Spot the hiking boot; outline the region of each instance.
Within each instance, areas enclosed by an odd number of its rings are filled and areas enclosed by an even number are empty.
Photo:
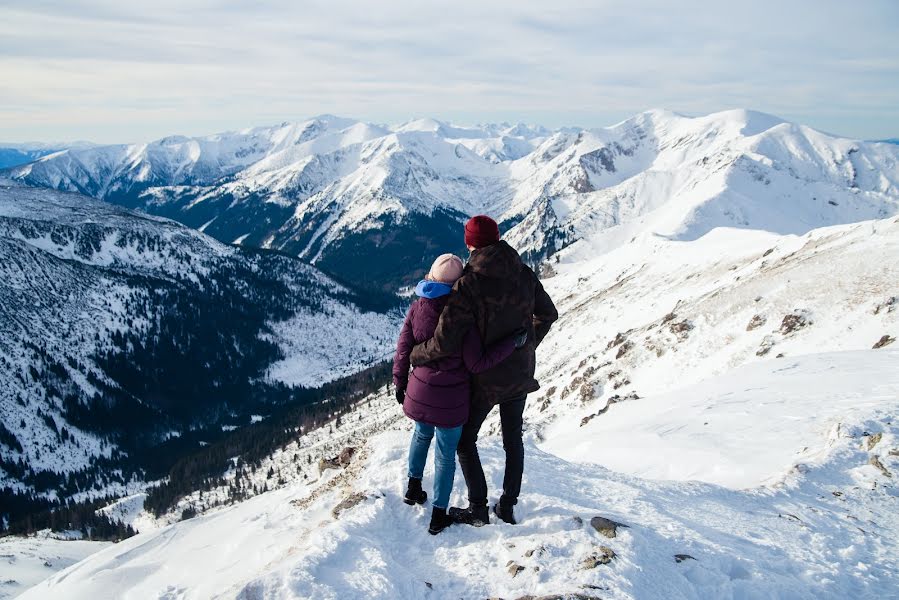
[[[501,502],[494,505],[493,512],[503,521],[508,524],[514,525],[518,523],[514,517],[513,506],[509,505],[503,505]]]
[[[409,477],[407,490],[404,497],[404,502],[409,505],[422,504],[427,500],[427,493],[422,488],[422,483],[421,479]]]
[[[489,513],[486,505],[482,506],[475,505],[471,505],[464,509],[452,506],[449,510],[449,516],[454,522],[478,527],[489,524]]]
[[[446,528],[454,523],[453,519],[448,516],[445,508],[433,507],[430,523],[428,531],[431,535],[436,535]]]

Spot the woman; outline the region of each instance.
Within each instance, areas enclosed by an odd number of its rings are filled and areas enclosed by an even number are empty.
[[[432,438],[436,435],[434,498],[429,533],[436,535],[452,523],[446,512],[454,478],[456,448],[460,438],[462,426],[468,419],[470,404],[470,374],[483,372],[504,360],[527,339],[523,330],[485,350],[477,330],[473,329],[466,334],[461,354],[417,367],[409,374],[410,354],[414,346],[432,337],[453,285],[463,272],[462,259],[452,254],[443,254],[435,260],[427,276],[416,288],[417,299],[410,307],[400,334],[394,359],[393,376],[397,398],[407,416],[416,422],[409,451],[408,486],[404,499],[407,504],[423,504],[428,497],[421,484],[425,463]]]

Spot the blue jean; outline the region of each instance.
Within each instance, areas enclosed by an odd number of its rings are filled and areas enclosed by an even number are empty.
[[[456,462],[455,454],[462,430],[462,426],[451,428],[435,427],[424,423],[416,422],[409,450],[408,474],[410,478],[422,479],[428,451],[436,428],[437,440],[434,458],[435,470],[434,494],[432,503],[433,507],[446,509],[452,489]]]

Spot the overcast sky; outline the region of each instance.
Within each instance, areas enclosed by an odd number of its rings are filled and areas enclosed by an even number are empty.
[[[3,0],[0,10],[0,141],[85,139],[100,142],[144,141],[175,133],[197,135],[330,113],[390,124],[425,115],[463,123],[520,120],[547,125],[603,126],[652,107],[698,114],[739,107],[761,110],[838,134],[868,139],[899,136],[899,0],[660,1],[429,1],[309,2],[156,0],[152,2],[44,0]]]

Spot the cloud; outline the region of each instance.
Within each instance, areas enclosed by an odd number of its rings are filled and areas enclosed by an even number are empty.
[[[873,137],[899,134],[899,2],[876,0],[852,5],[831,0],[732,4],[699,0],[683,3],[555,0],[551,3],[491,2],[262,2],[162,0],[153,3],[34,1],[7,0],[0,10],[0,130],[5,139],[87,138],[102,141],[135,141],[173,133],[200,134],[329,112],[384,122],[426,115],[453,120],[529,120],[560,124],[605,125],[652,106],[697,113],[739,106],[769,111],[850,136]]]

